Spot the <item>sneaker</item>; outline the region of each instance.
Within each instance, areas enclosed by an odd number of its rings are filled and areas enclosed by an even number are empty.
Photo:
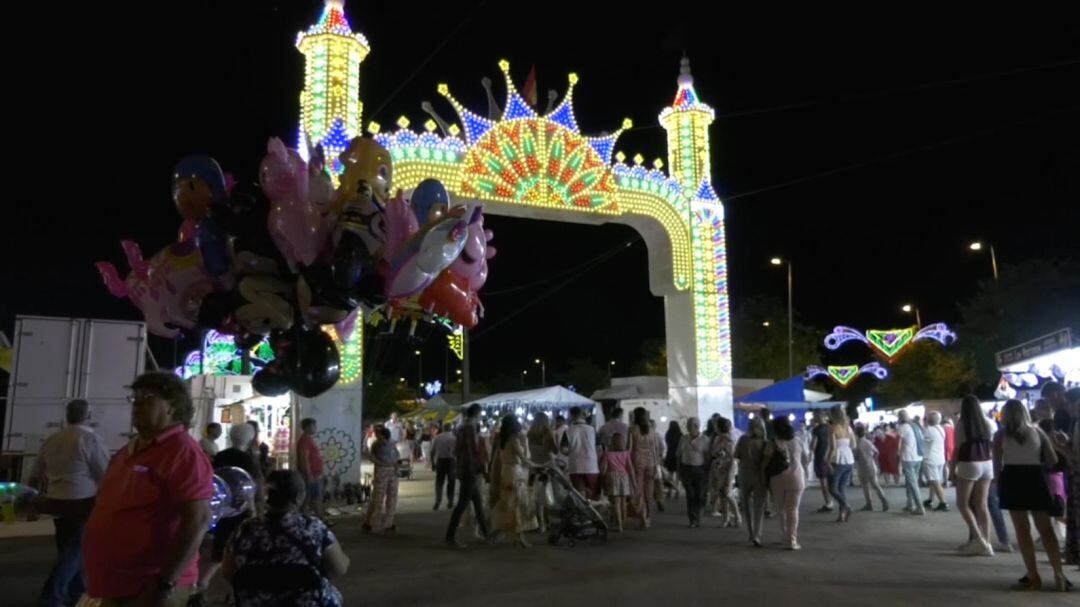
[[[932,507],[932,501],[933,503],[932,497],[931,499],[925,500],[923,503],[923,507],[928,509]]]
[[[919,509],[911,511],[911,514],[918,516],[925,516],[927,511],[923,508],[919,508]]]
[[[832,506],[826,505],[824,505],[817,510],[818,513],[828,513],[832,512]]]
[[[441,504],[437,503],[435,503],[433,507],[433,511],[437,511],[440,507]]]
[[[889,505],[887,502],[883,502],[882,507],[882,512],[888,512],[889,510]]]
[[[909,513],[913,511],[913,509],[910,505],[906,505],[902,510],[906,513]]]
[[[455,540],[446,540],[445,545],[448,549],[455,550],[460,550],[466,548],[466,545]]]
[[[935,506],[934,511],[941,512],[949,512],[950,508],[947,503],[941,503],[936,507]]]
[[[976,547],[981,547],[981,542],[973,537],[967,542],[956,547],[957,551],[961,552],[966,553],[972,550]]]
[[[797,551],[802,549],[801,545],[797,542],[792,542],[788,547],[788,549],[793,551]]]
[[[995,553],[990,543],[983,543],[980,551],[975,555],[978,556],[989,557],[993,557]]]
[[[873,508],[871,504],[867,504],[862,508],[861,507],[860,511],[865,512],[872,512]]]
[[[999,543],[995,543],[993,547],[996,552],[1005,553],[1012,553],[1015,551],[1010,543]]]

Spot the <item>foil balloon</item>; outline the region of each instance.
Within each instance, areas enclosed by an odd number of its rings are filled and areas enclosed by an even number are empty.
[[[298,342],[291,358],[294,372],[293,383],[293,390],[301,396],[311,398],[323,393],[333,387],[340,378],[341,370],[340,352],[330,335],[320,329],[305,329],[301,327],[298,331]]]
[[[204,268],[200,252],[193,241],[178,243],[161,250],[149,260],[144,260],[139,246],[134,241],[123,241],[122,245],[132,271],[122,280],[115,266],[107,262],[98,262],[96,265],[108,290],[116,297],[127,298],[143,312],[149,330],[156,335],[171,338],[176,336],[180,329],[195,329],[200,304],[205,295],[215,290],[217,284]]]
[[[210,527],[212,528],[216,525],[218,521],[229,516],[226,512],[232,500],[229,485],[225,480],[215,474],[212,478],[211,485],[212,492],[209,501],[209,505],[211,513],[211,520]]]
[[[224,482],[227,487],[229,497],[222,511],[222,518],[230,518],[253,509],[253,503],[256,492],[256,485],[249,473],[241,468],[232,466],[214,468],[214,477]]]
[[[419,298],[419,304],[423,309],[448,318],[454,322],[468,329],[475,327],[479,323],[480,309],[480,301],[476,293],[469,288],[467,279],[455,273],[448,269],[439,274],[432,284],[423,291]]]
[[[268,232],[291,269],[295,269],[298,264],[306,266],[314,262],[321,248],[319,237],[322,233],[320,226],[320,217],[309,197],[309,178],[307,165],[295,150],[287,149],[281,139],[273,138],[268,142],[267,153],[260,167],[260,185],[270,201],[270,209],[267,220]]]
[[[204,155],[190,155],[181,159],[174,169],[172,177],[172,187],[173,199],[180,214],[187,220],[199,220],[206,216],[212,205],[225,199],[226,193],[226,184],[225,177],[218,163],[211,157]]]
[[[412,209],[419,224],[424,224],[442,219],[445,215],[450,206],[450,198],[446,187],[438,180],[429,178],[421,181],[413,191],[410,198]]]
[[[425,226],[405,243],[401,250],[396,252],[388,251],[388,260],[390,267],[386,281],[386,294],[389,299],[398,299],[405,298],[418,294],[430,285],[438,274],[451,265],[465,247],[467,224],[462,218],[451,217]]]
[[[497,250],[489,244],[493,237],[492,231],[484,229],[482,207],[476,207],[469,218],[468,231],[464,248],[459,257],[450,265],[450,270],[457,275],[467,279],[470,290],[476,292],[482,288],[488,275],[488,265],[487,261],[495,256]]]

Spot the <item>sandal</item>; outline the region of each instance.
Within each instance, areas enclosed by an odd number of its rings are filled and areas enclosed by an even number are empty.
[[[1042,583],[1040,577],[1036,577],[1032,580],[1027,574],[1018,580],[1018,584],[1013,588],[1017,590],[1036,591],[1041,590]]]

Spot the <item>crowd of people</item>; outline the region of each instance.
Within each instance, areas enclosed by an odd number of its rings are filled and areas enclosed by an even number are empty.
[[[795,428],[788,417],[759,411],[743,434],[727,418],[687,419],[684,428],[673,420],[662,437],[644,408],[634,409],[628,424],[619,408],[598,430],[581,408],[570,408],[568,419],[537,413],[526,428],[515,415],[504,415],[489,431],[481,428],[481,407],[472,404],[455,426],[432,427],[424,457],[436,473],[435,510],[452,509],[444,540],[449,548],[463,548],[458,529],[472,525],[485,542],[500,536],[528,548],[527,533],[547,526],[553,475],[565,474],[576,491],[605,512],[617,533],[632,521],[647,530],[666,499],[684,490],[689,528],[699,528],[705,513],[720,519],[721,527],[745,527],[750,545],[763,548],[765,521],[778,515],[782,547],[799,551],[799,507],[805,487],[818,477],[828,509],[842,525],[856,512],[846,495],[856,471],[866,501],[861,511],[873,511],[873,496],[889,511],[881,480],[905,485],[906,513],[949,512],[945,488],[955,484],[955,506],[969,533],[961,553],[990,557],[1013,548],[1001,510],[1008,511],[1026,570],[1016,586],[1032,590],[1044,587],[1035,556],[1034,525],[1059,591],[1072,589],[1063,568],[1080,562],[1077,543],[1080,509],[1080,391],[1050,383],[1033,411],[1015,399],[986,416],[975,396],[964,398],[956,421],[931,410],[922,421],[901,411],[896,422],[869,429],[850,420],[842,408],[815,413],[811,424]],[[346,572],[350,563],[321,511],[323,464],[313,419],[302,419],[295,471],[264,468],[255,425],[235,424],[229,429],[229,448],[218,452],[212,440],[199,442],[188,433],[195,410],[185,384],[171,373],[147,373],[133,382],[133,440],[110,458],[89,424],[90,405],[78,399],[67,404],[67,427],[44,442],[29,483],[48,486],[36,505],[54,518],[58,558],[41,593],[40,605],[71,605],[84,593],[106,606],[196,604],[218,570],[229,583],[236,605],[341,605],[341,596],[329,580]],[[401,459],[405,430],[396,415],[376,429],[367,456],[375,467],[372,493],[361,529],[393,533]],[[207,559],[197,558],[211,523],[212,474],[221,465],[243,468],[258,486],[252,505],[215,522]],[[218,439],[221,429],[208,428],[207,437]]]
[[[300,512],[302,506],[318,509],[314,486],[322,473],[318,446],[298,445],[301,473],[294,470],[268,470],[255,423],[234,424],[229,431],[229,448],[219,451],[212,440],[220,437],[220,427],[208,429],[209,441],[198,441],[189,432],[195,410],[187,385],[175,374],[154,372],[141,375],[132,385],[132,422],[136,433],[128,445],[110,456],[90,426],[91,406],[84,400],[72,400],[66,406],[67,427],[45,441],[28,482],[47,489],[33,503],[37,512],[54,516],[58,557],[37,602],[44,606],[74,605],[86,596],[102,607],[157,606],[178,607],[205,604],[205,590],[219,569],[229,584],[237,607],[292,605],[341,605],[341,597],[329,580],[346,572],[350,562],[328,525],[319,517]],[[242,468],[257,486],[250,503],[211,524],[214,469],[225,466]],[[316,428],[314,420],[301,421],[309,442]]]

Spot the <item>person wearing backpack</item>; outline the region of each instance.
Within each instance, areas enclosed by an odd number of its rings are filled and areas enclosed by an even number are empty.
[[[795,432],[787,416],[777,416],[771,421],[775,436],[765,447],[763,470],[778,509],[784,545],[788,550],[800,550],[801,546],[797,541],[799,518],[799,507],[806,483],[804,467],[809,461],[809,454],[804,449],[803,442],[795,438]]]
[[[901,410],[898,415],[899,426],[898,431],[900,438],[900,448],[898,454],[903,472],[908,505],[903,510],[912,514],[922,516],[926,514],[918,483],[920,469],[924,454],[924,439],[921,429],[917,424],[912,423],[907,410]]]

